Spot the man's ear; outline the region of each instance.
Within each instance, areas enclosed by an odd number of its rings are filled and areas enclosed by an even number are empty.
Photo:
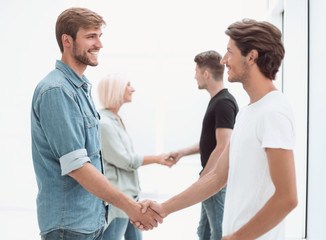
[[[259,55],[257,50],[255,49],[251,50],[248,54],[249,64],[253,64],[255,63],[257,58],[258,58],[258,54]]]
[[[61,37],[61,39],[62,43],[65,48],[70,48],[72,45],[73,40],[72,37],[66,34],[63,34]]]
[[[210,77],[210,73],[206,68],[204,71],[204,76],[206,79]]]

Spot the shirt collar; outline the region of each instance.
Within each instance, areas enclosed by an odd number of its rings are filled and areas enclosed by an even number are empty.
[[[102,112],[102,114],[112,119],[117,119],[116,115],[109,110],[107,109],[103,109]]]
[[[91,85],[91,84],[88,79],[87,79],[85,75],[82,75],[82,77],[79,77],[77,73],[65,63],[60,60],[57,60],[56,63],[56,68],[63,72],[74,85],[79,88],[80,87],[84,84]]]

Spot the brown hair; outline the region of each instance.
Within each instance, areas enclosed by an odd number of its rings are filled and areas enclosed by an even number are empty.
[[[252,50],[254,49],[258,51],[258,57],[255,61],[263,75],[272,80],[274,80],[280,66],[285,53],[284,47],[282,41],[282,35],[279,29],[270,23],[266,22],[259,22],[254,20],[248,19],[244,19],[244,20],[233,23],[228,28],[225,32],[231,39],[235,41],[236,46],[240,49],[242,55],[245,56]]]
[[[220,63],[222,56],[217,52],[213,50],[209,50],[211,51],[207,51],[197,54],[194,59],[194,60],[199,68],[208,68],[210,71],[214,79],[221,79],[223,78],[224,68],[225,68],[223,64]]]
[[[63,52],[63,45],[60,37],[64,34],[71,36],[76,41],[76,36],[79,29],[82,28],[86,29],[91,28],[100,28],[106,24],[102,17],[96,13],[88,9],[84,8],[69,8],[62,12],[58,17],[56,24],[56,38],[61,52]]]

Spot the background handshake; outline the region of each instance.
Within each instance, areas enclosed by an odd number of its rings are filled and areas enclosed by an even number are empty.
[[[180,159],[180,158],[184,156],[181,150],[177,151],[171,152],[167,154],[163,154],[157,155],[157,161],[156,163],[170,167],[171,167],[177,163]]]

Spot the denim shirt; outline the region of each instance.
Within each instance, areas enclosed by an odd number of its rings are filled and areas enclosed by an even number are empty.
[[[103,166],[101,155],[99,115],[96,110],[90,92],[90,84],[84,75],[80,77],[66,64],[58,60],[55,69],[46,76],[36,87],[32,102],[31,119],[32,152],[34,169],[38,186],[37,207],[38,223],[42,234],[61,228],[68,229],[83,233],[91,233],[104,225],[106,212],[104,202],[84,189],[80,184],[67,174],[89,162],[103,174]]]

